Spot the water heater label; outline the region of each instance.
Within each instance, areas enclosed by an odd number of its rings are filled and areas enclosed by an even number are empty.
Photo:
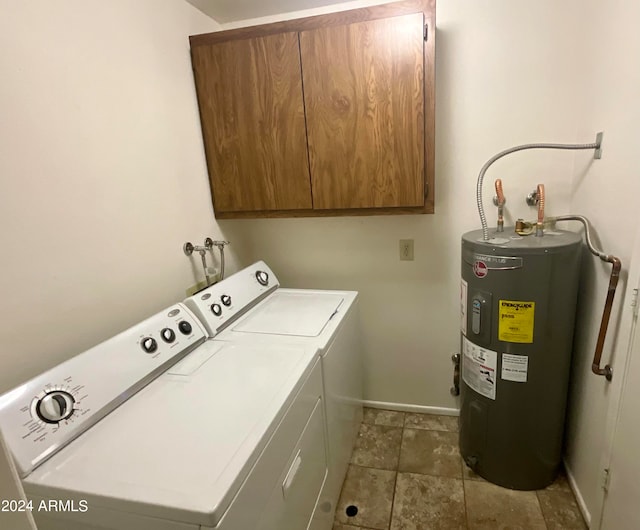
[[[483,348],[471,342],[465,337],[463,337],[463,351],[464,357],[462,365],[462,375],[463,379],[467,385],[478,393],[490,399],[496,400],[496,378],[497,352]]]
[[[528,356],[507,354],[502,354],[501,379],[517,382],[527,382],[528,364]]]
[[[535,302],[531,301],[521,301],[499,300],[499,314],[498,339],[502,341],[516,343],[533,343],[533,338],[535,307]]]

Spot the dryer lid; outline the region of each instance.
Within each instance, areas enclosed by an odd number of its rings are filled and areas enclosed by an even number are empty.
[[[315,292],[285,292],[275,291],[271,296],[233,327],[233,331],[264,334],[287,335],[310,337],[318,337],[327,324],[336,313],[344,301],[344,297],[337,294],[327,294]]]

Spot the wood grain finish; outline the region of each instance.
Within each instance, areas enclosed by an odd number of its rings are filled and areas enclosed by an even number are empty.
[[[307,151],[298,41],[297,33],[286,33],[192,47],[192,59],[211,185],[216,213],[232,212],[302,209],[312,208]]]
[[[425,138],[424,129],[424,63],[423,12],[301,32],[300,38],[309,153],[314,209],[407,207],[424,205]]]
[[[218,77],[228,85],[232,82],[225,78],[235,74],[233,69],[246,67],[243,57],[221,59],[224,70],[222,75],[218,74],[205,83],[200,77],[198,61],[208,53],[204,51],[220,44],[228,44],[235,41],[245,42],[243,51],[235,52],[241,55],[246,52],[247,42],[256,41],[255,47],[265,46],[263,63],[276,63],[287,60],[273,57],[261,39],[278,36],[284,33],[292,33],[297,36],[298,32],[309,32],[313,30],[337,27],[417,13],[424,15],[424,23],[428,25],[428,39],[423,42],[423,97],[424,141],[422,147],[416,148],[416,152],[422,151],[424,159],[423,196],[417,206],[385,207],[338,207],[313,210],[309,199],[301,206],[282,205],[285,201],[269,204],[270,190],[285,186],[294,190],[298,186],[304,189],[304,193],[292,193],[300,198],[310,196],[310,186],[306,185],[304,177],[295,177],[299,171],[293,167],[303,165],[302,174],[309,178],[308,165],[299,161],[293,163],[286,154],[280,160],[280,166],[284,167],[274,179],[266,182],[256,182],[258,173],[250,170],[248,182],[243,181],[238,167],[221,187],[213,181],[215,215],[221,219],[247,218],[373,215],[434,213],[435,175],[435,0],[402,0],[402,1],[316,16],[195,36],[190,37],[194,67],[210,175],[216,175],[212,154],[221,149],[217,142],[209,116],[214,103],[208,91]],[[257,79],[251,92],[240,90],[242,101],[250,107],[269,105],[264,98],[273,97],[263,92],[259,103],[249,100],[271,82],[281,90],[287,83],[273,81],[277,73],[272,70],[268,79]],[[295,109],[294,114],[298,120],[292,128],[299,132],[287,134],[284,139],[296,139],[306,144],[304,123],[298,102],[294,97],[287,99],[283,97],[280,102],[284,112],[287,105]],[[241,197],[223,209],[222,195]],[[254,156],[248,148],[242,147],[235,156],[241,159],[245,156]],[[297,64],[296,83],[300,83],[300,57],[291,61]],[[259,165],[269,165],[261,154],[257,156]],[[366,189],[372,186],[367,178],[359,187]],[[223,138],[232,131],[231,124],[227,123]],[[230,113],[229,103],[221,101],[226,113]],[[244,143],[255,145],[261,143],[254,138]],[[288,127],[290,118],[282,116],[281,121]],[[298,45],[293,39],[288,42],[290,49]],[[213,59],[204,59],[208,69]],[[242,204],[241,208],[234,206],[239,200]],[[259,107],[254,117],[261,115]],[[254,110],[247,110],[246,115],[252,114]],[[262,69],[270,67],[262,64]],[[247,193],[252,199],[247,200]]]
[[[435,77],[436,63],[435,58],[436,36],[435,9],[430,17],[425,17],[425,24],[427,28],[428,37],[424,44],[425,110],[425,142],[424,146],[425,158],[425,194],[424,213],[434,213],[435,183],[435,118],[436,114],[435,97]]]
[[[394,215],[405,215],[428,214],[434,213],[433,208],[427,204],[425,206],[413,207],[381,208],[324,209],[286,210],[253,211],[216,213],[217,219],[241,219],[264,218],[332,217],[355,216]]]

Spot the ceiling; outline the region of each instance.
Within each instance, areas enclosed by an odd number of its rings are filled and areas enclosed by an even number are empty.
[[[278,14],[326,6],[333,4],[343,3],[345,0],[186,0],[191,4],[220,23],[222,24],[265,16]]]

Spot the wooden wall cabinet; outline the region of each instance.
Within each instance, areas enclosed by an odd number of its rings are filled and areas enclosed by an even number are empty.
[[[210,180],[216,218],[229,218],[359,215],[406,213],[434,213],[435,46],[435,0],[408,0],[391,4],[191,37],[192,60]]]

